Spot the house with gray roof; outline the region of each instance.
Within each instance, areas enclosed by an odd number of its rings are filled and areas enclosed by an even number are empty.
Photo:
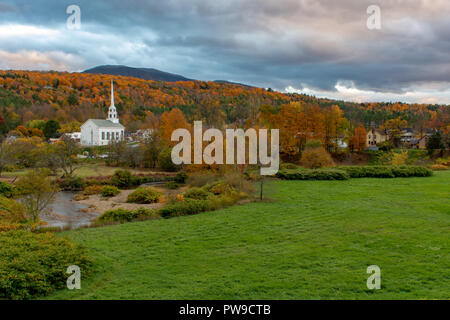
[[[95,146],[108,145],[112,141],[117,141],[124,140],[125,136],[124,133],[125,127],[120,123],[116,108],[114,104],[114,95],[113,82],[111,82],[111,104],[108,110],[108,115],[106,119],[90,119],[85,122],[81,127],[81,136],[80,143],[84,146]]]

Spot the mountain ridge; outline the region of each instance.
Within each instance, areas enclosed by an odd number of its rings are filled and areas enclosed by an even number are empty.
[[[146,80],[163,81],[169,82],[186,81],[195,81],[194,79],[190,79],[178,74],[171,73],[152,68],[139,68],[131,67],[123,65],[101,65],[86,70],[81,73],[98,74],[102,74],[120,76],[126,76],[138,78]]]
[[[81,73],[98,74],[102,74],[118,76],[128,76],[142,79],[146,80],[163,81],[169,82],[186,81],[202,81],[204,80],[191,79],[178,74],[171,73],[163,71],[153,68],[143,68],[131,67],[123,65],[99,65],[85,70]],[[253,86],[246,84],[224,80],[212,80],[216,83],[231,84],[238,85],[248,87],[253,87]]]

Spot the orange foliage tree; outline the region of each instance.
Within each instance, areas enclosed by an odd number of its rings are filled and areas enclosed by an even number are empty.
[[[350,139],[349,147],[351,152],[359,152],[363,151],[366,146],[366,141],[367,133],[366,129],[362,126],[358,126],[355,130],[355,131],[353,135]]]
[[[173,108],[170,112],[164,112],[161,117],[160,132],[161,137],[169,146],[173,146],[178,142],[174,141],[171,141],[171,136],[173,131],[180,128],[184,128],[190,130],[190,126],[187,122],[181,110],[177,108]]]

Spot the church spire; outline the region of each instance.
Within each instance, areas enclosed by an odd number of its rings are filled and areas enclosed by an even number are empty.
[[[111,106],[114,106],[114,91],[113,84],[113,80],[111,80]]]
[[[107,120],[108,120],[114,123],[119,123],[119,119],[117,113],[117,111],[114,104],[114,95],[113,80],[111,80],[111,104],[108,110],[108,115]]]

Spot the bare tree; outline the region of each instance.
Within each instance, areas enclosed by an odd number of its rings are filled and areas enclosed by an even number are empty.
[[[80,152],[80,148],[77,142],[69,137],[65,136],[60,139],[62,140],[50,145],[45,159],[46,167],[51,169],[56,167],[62,169],[64,173],[62,177],[71,177],[76,170],[81,167],[80,161],[77,157],[78,153]]]

